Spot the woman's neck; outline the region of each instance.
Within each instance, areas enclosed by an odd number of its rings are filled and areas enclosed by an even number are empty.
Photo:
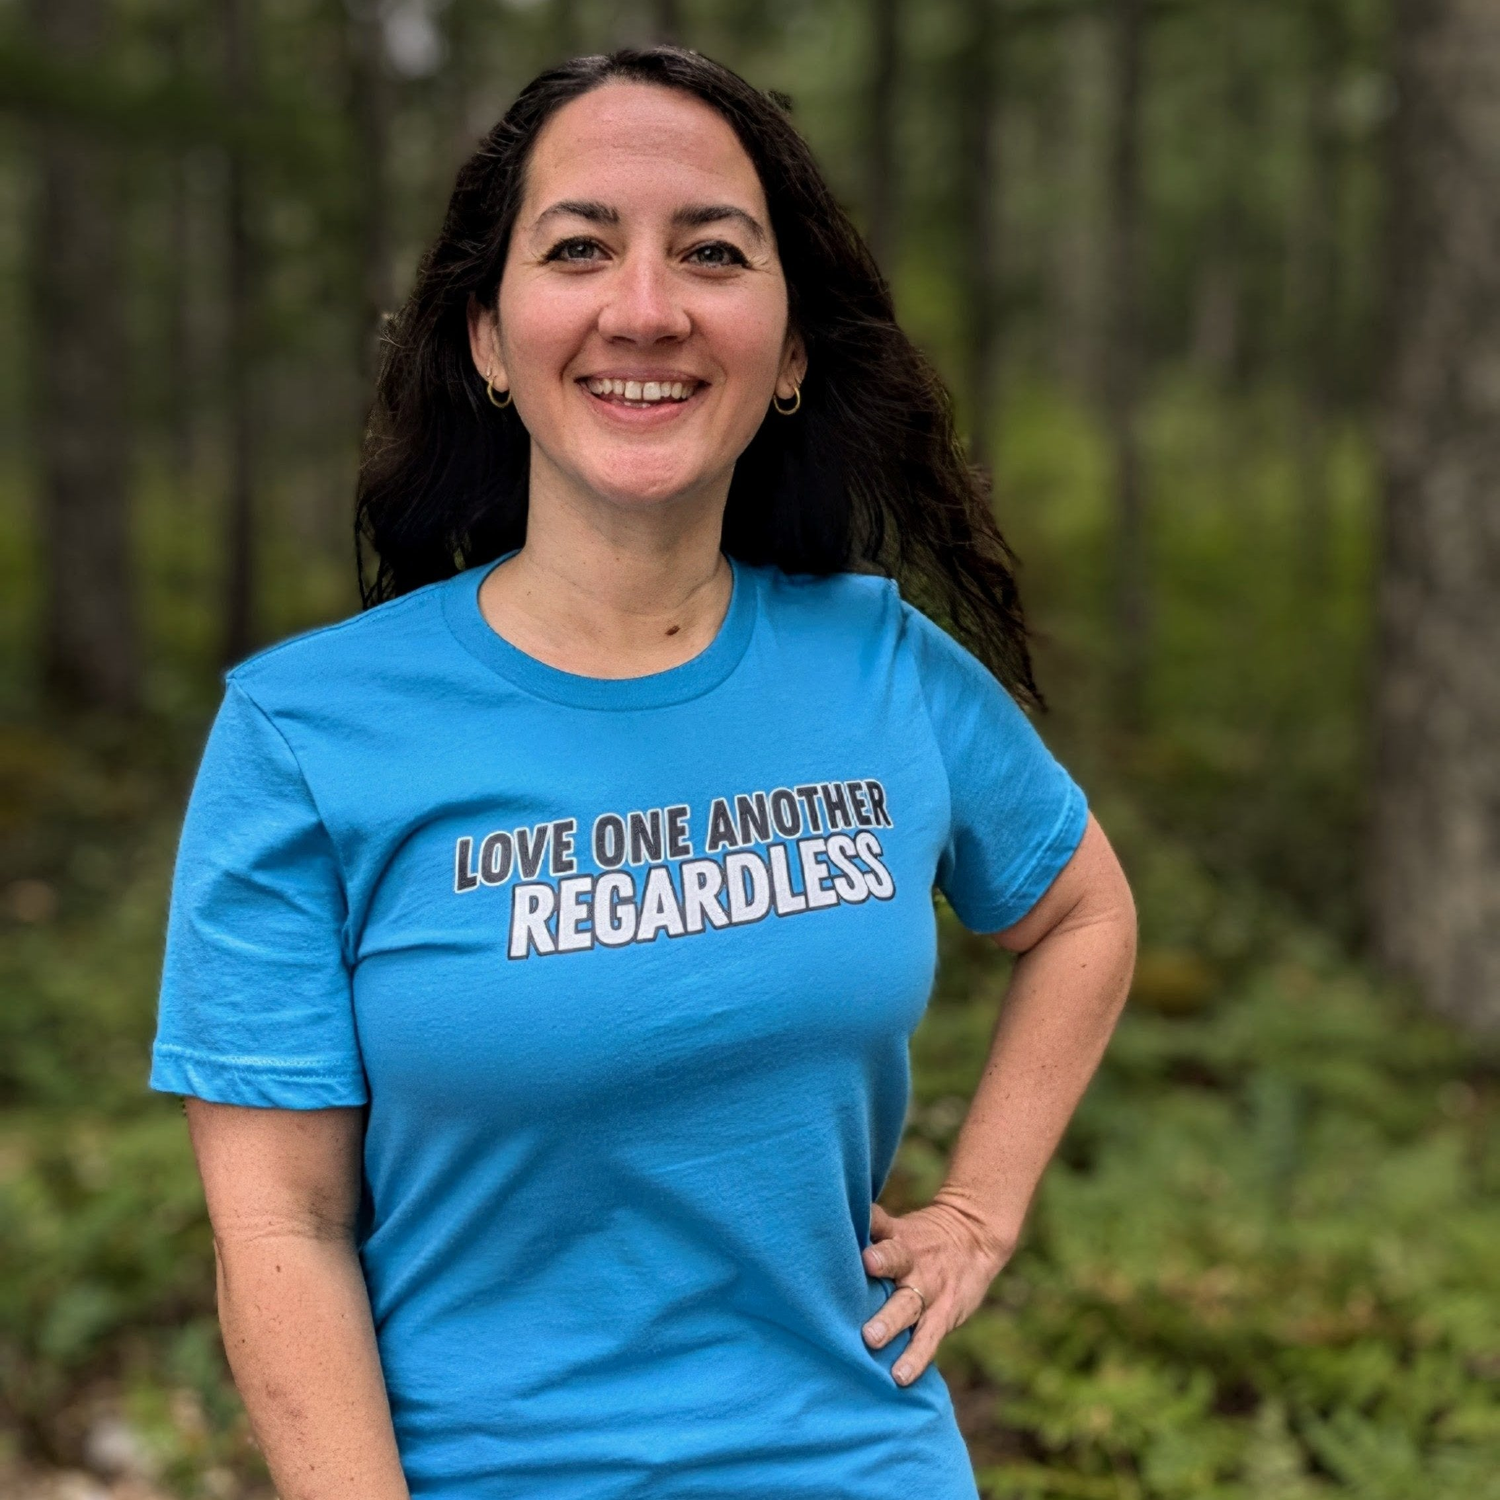
[[[519,650],[559,670],[601,678],[635,677],[670,669],[696,656],[712,642],[726,614],[732,589],[732,572],[720,549],[723,503],[665,502],[632,508],[571,505],[545,493],[538,497],[534,483],[524,547],[488,575],[479,593],[480,610],[491,627]]]

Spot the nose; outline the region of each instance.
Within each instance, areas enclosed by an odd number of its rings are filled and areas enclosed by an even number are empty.
[[[683,339],[690,333],[692,324],[669,266],[656,253],[640,252],[627,255],[610,281],[606,298],[598,319],[599,332],[606,338],[645,343]]]

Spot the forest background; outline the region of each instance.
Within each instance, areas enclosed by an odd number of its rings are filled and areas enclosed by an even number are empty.
[[[0,1496],[250,1496],[270,1493],[225,1368],[214,1318],[211,1244],[178,1104],[144,1089],[171,859],[184,798],[226,665],[260,644],[356,610],[351,489],[380,317],[403,298],[461,161],[536,69],[567,54],[675,38],[792,97],[797,122],[891,278],[900,318],[949,379],[973,457],[994,472],[996,513],[1018,552],[1049,710],[1038,726],[1085,786],[1129,868],[1143,918],[1139,976],[1120,1028],[1039,1194],[1021,1250],[940,1355],[987,1499],[1476,1500],[1500,1496],[1500,755],[1500,7],[1474,0],[394,0],[2,0],[0,14],[0,992]],[[985,1050],[1007,970],[942,909],[943,971],[915,1044],[915,1100],[887,1204],[915,1207],[936,1184]]]

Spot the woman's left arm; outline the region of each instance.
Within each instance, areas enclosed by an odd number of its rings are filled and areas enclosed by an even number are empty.
[[[902,1282],[863,1329],[867,1344],[877,1348],[915,1323],[910,1343],[892,1370],[899,1383],[908,1385],[929,1364],[942,1338],[979,1307],[991,1282],[1013,1253],[1037,1184],[1100,1060],[1128,993],[1135,958],[1136,916],[1130,888],[1106,836],[1091,814],[1078,848],[1031,912],[992,940],[1018,954],[984,1071],[955,1144],[946,1178],[928,1206],[898,1217],[872,1204],[871,1243],[862,1256],[868,1273]]]

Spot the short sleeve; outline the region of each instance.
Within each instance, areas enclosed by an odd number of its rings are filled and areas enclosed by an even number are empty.
[[[216,1102],[299,1109],[362,1104],[369,1098],[353,1018],[351,977],[342,952],[347,906],[336,851],[293,752],[273,722],[231,678],[206,745],[183,824],[172,887],[150,1087]]]
[[[939,860],[935,881],[965,926],[976,932],[993,933],[1011,926],[1031,910],[1078,847],[1088,819],[1085,794],[1050,751],[1014,699],[978,659],[916,608],[903,601],[906,636],[915,658],[928,715],[949,782],[951,833]]]

